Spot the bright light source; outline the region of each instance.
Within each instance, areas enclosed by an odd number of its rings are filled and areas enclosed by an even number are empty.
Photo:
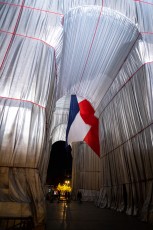
[[[57,191],[58,190],[62,192],[67,192],[65,191],[70,192],[71,192],[72,189],[70,185],[70,181],[69,180],[67,184],[65,180],[65,183],[62,185],[59,183],[57,187]]]

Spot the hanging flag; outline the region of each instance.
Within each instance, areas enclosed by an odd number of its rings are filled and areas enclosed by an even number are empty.
[[[82,100],[78,102],[76,95],[71,95],[70,109],[69,112],[68,124],[66,132],[66,142],[67,144],[71,144],[73,142],[81,141],[85,141],[92,149],[98,156],[100,156],[100,152],[99,135],[99,122],[98,118],[94,115],[95,111],[91,105],[90,102],[85,99]]]

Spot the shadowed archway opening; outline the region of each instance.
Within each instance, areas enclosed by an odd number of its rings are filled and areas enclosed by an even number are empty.
[[[57,141],[59,142],[55,142],[52,146],[50,154],[50,158],[48,167],[46,183],[50,185],[52,185],[56,186],[60,183],[62,183],[67,179],[71,179],[72,169],[72,161],[71,148],[69,145],[66,149],[65,146],[65,141]]]

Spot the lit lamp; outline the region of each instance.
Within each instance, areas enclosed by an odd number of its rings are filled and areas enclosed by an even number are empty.
[[[66,180],[65,183],[67,185],[69,185],[70,181],[68,180]]]

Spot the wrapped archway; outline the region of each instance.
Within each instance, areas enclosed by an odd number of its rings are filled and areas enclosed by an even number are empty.
[[[134,215],[139,214],[143,220],[152,222],[152,188],[153,184],[152,159],[152,132],[153,110],[152,106],[153,40],[152,15],[153,7],[152,1],[108,0],[63,1],[59,0],[31,1],[23,0],[7,1],[0,2],[1,9],[0,38],[1,42],[0,51],[0,155],[0,216],[33,216],[36,225],[43,223],[45,216],[44,188],[51,144],[60,139],[64,140],[69,108],[68,103],[71,93],[86,99],[93,105],[100,122],[99,132],[100,140],[100,158],[97,158],[90,148],[83,143],[75,143],[72,151],[75,157],[73,173],[73,186],[75,190],[82,189],[85,200],[96,200],[96,204],[100,207],[108,207]],[[59,99],[64,97],[63,104],[57,103]],[[80,177],[82,182],[77,182]]]

